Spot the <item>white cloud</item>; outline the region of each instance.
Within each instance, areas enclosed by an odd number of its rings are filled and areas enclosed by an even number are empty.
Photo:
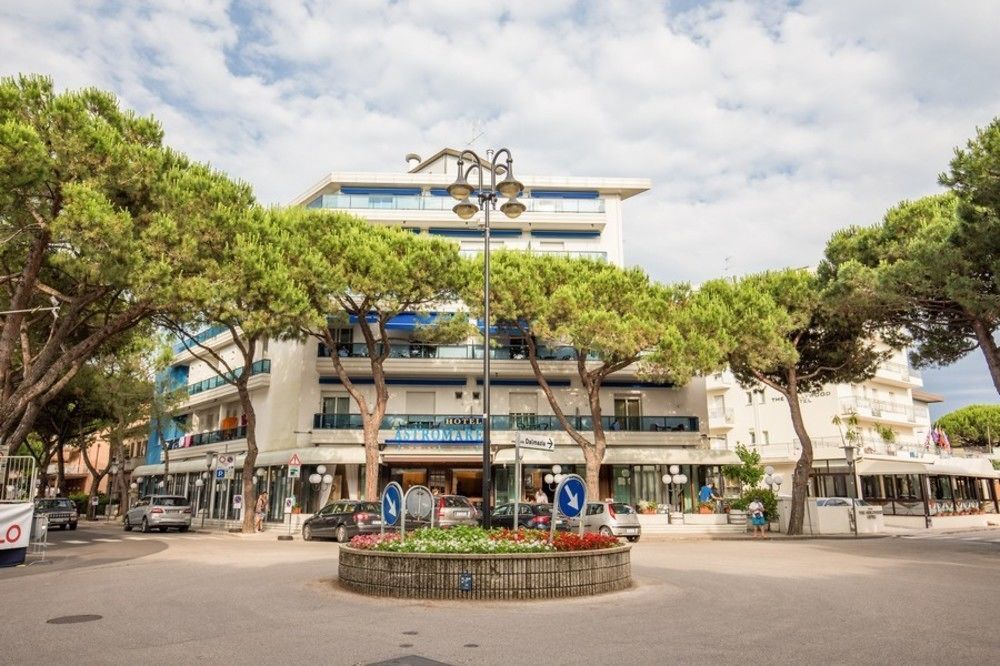
[[[263,202],[284,203],[331,169],[403,169],[402,155],[466,142],[477,119],[486,122],[485,141],[514,148],[521,173],[651,177],[655,188],[626,204],[626,257],[662,279],[703,280],[721,273],[727,255],[734,273],[817,262],[828,234],[842,225],[872,223],[894,202],[932,192],[952,150],[1000,110],[1000,50],[994,45],[1000,2],[841,2],[609,3],[523,1],[467,7],[449,0],[392,2],[291,2],[39,3],[25,0],[0,6],[0,74],[51,73],[59,87],[99,86],[116,91],[124,103],[163,121],[170,144],[252,183]]]

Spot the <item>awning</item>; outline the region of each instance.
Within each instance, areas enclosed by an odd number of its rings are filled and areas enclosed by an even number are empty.
[[[438,313],[418,314],[420,313],[402,313],[386,322],[386,330],[403,331],[411,332],[419,326],[427,326],[433,324],[438,317]],[[349,315],[349,321],[352,326],[358,324],[358,317],[355,315]],[[369,323],[375,323],[378,315],[370,314],[366,318]]]
[[[303,464],[309,465],[318,464],[364,464],[365,454],[363,445],[336,445],[328,446],[322,445],[309,448],[291,449],[259,452],[255,465],[258,467],[287,465],[293,454],[297,454]],[[204,457],[200,457],[170,462],[170,473],[202,472],[206,470]],[[132,471],[132,476],[145,476],[160,475],[164,473],[165,465],[157,464],[139,466]],[[245,453],[234,453],[236,468],[242,469]]]
[[[994,470],[989,460],[984,458],[938,458],[933,460],[909,459],[902,458],[894,459],[883,459],[865,458],[857,463],[858,474],[865,475],[899,475],[916,474],[962,476],[981,478],[1000,478],[1000,472]]]

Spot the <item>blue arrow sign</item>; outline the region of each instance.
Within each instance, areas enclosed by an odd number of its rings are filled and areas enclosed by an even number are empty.
[[[385,490],[383,491],[381,503],[383,524],[391,526],[396,525],[401,517],[402,501],[402,494],[400,486],[394,482],[386,486]]]
[[[557,490],[557,500],[559,512],[564,516],[568,518],[574,518],[580,515],[584,508],[586,501],[586,491],[584,482],[579,476],[573,475],[569,475],[562,482]]]

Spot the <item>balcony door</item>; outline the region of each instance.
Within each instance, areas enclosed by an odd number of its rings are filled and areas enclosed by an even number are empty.
[[[616,397],[614,401],[614,412],[615,418],[612,424],[612,430],[618,429],[621,430],[636,431],[641,429],[641,399],[637,396],[628,396],[626,397]]]
[[[324,396],[322,403],[323,422],[327,426],[346,427],[348,423],[350,411],[350,400],[349,396]]]

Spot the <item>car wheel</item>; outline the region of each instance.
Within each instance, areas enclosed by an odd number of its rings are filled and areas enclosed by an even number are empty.
[[[151,531],[146,517],[143,517],[142,521],[141,522],[141,531],[144,533],[148,533]]]
[[[627,537],[628,542],[634,543],[638,542],[640,540],[640,536],[631,536]]]
[[[348,539],[347,531],[345,526],[342,525],[336,529],[336,540],[340,543],[347,543]]]
[[[189,526],[188,526],[184,525],[186,526],[181,526],[178,528],[180,532],[188,532],[189,528]]]
[[[123,527],[124,531],[128,532],[132,532],[133,527],[130,522],[127,515],[124,518],[123,523]]]
[[[310,525],[305,525],[302,529],[302,537],[304,541],[310,541],[313,539],[312,530]]]
[[[77,528],[77,523],[72,523],[69,525],[69,529],[72,530],[76,530]]]
[[[599,531],[601,535],[606,536],[612,536],[612,530],[608,527],[606,526],[602,526]]]

